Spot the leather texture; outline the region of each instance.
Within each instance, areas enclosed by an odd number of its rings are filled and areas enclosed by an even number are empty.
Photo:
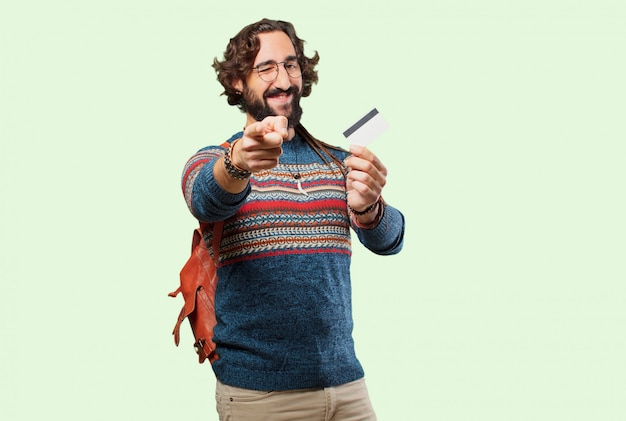
[[[181,292],[184,299],[184,304],[180,312],[173,331],[174,341],[177,347],[180,341],[180,327],[186,317],[189,321],[195,341],[194,346],[199,358],[199,363],[203,363],[207,358],[212,363],[218,359],[215,343],[213,341],[213,331],[216,321],[214,302],[215,298],[215,290],[218,282],[216,266],[219,261],[219,248],[221,240],[223,221],[213,223],[213,234],[212,239],[213,259],[202,236],[209,224],[202,224],[193,232],[192,249],[191,255],[180,273],[180,287],[167,295],[175,297]]]

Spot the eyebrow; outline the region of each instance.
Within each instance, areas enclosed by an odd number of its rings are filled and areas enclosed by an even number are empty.
[[[270,64],[274,64],[279,63],[274,60],[268,60],[263,62],[256,64],[258,65],[253,66],[253,68],[257,68],[257,67]],[[287,57],[286,57],[284,61],[290,61],[297,60],[297,56],[291,55]]]

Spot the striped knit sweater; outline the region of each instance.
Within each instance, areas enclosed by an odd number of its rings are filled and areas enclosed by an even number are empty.
[[[355,354],[352,333],[350,266],[351,249],[350,222],[347,211],[344,173],[334,164],[330,167],[297,135],[292,141],[283,142],[283,154],[276,168],[253,174],[246,190],[239,194],[230,194],[219,186],[213,176],[213,164],[227,150],[222,146],[207,147],[196,153],[185,166],[182,182],[185,199],[193,215],[202,222],[225,221],[220,252],[216,298],[216,312],[218,324],[213,331],[219,359],[212,364],[216,377],[225,384],[256,390],[289,390],[337,385],[360,379],[365,374]],[[387,204],[382,222],[375,229],[363,230],[353,226],[361,242],[376,254],[396,254],[402,247],[405,220],[400,212]],[[299,173],[303,192],[298,189],[296,177]],[[340,150],[336,155],[342,160],[348,154]],[[230,138],[229,143],[242,136],[241,132]]]

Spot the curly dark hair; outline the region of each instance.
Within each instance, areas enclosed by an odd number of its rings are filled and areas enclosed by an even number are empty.
[[[319,61],[317,50],[311,58],[304,56],[304,41],[297,36],[293,23],[277,20],[264,19],[243,28],[235,37],[231,38],[224,53],[224,60],[220,61],[215,57],[213,67],[217,73],[217,79],[225,89],[222,95],[227,95],[227,100],[230,105],[237,105],[242,112],[246,111],[242,96],[232,84],[237,80],[244,80],[252,71],[252,66],[260,48],[258,34],[277,31],[281,31],[288,35],[295,49],[297,58],[302,71],[303,90],[301,96],[305,97],[310,95],[313,84],[317,83],[318,77],[315,67]]]
[[[319,61],[319,55],[316,50],[311,58],[304,55],[304,41],[297,36],[293,23],[277,20],[263,19],[243,28],[235,37],[231,38],[224,53],[224,61],[214,58],[213,67],[217,73],[217,79],[225,89],[222,95],[227,95],[227,100],[230,105],[235,105],[243,112],[247,111],[242,94],[232,85],[236,80],[244,80],[253,71],[252,67],[260,48],[258,34],[279,31],[286,33],[289,37],[294,47],[299,64],[302,70],[303,91],[300,96],[305,97],[310,96],[312,85],[318,83],[318,73],[315,68]],[[323,142],[311,135],[299,122],[295,127],[296,133],[332,168],[331,161],[335,164],[337,169],[345,175],[346,171],[342,161],[332,152],[344,149]]]

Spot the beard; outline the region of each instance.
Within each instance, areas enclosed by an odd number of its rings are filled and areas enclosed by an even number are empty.
[[[243,99],[246,112],[252,116],[256,121],[260,121],[269,116],[277,116],[281,115],[287,117],[288,121],[288,127],[292,128],[299,124],[303,112],[300,103],[301,96],[297,88],[292,86],[286,90],[280,89],[275,89],[265,92],[261,100],[246,86],[243,91]],[[268,104],[266,98],[270,96],[281,94],[281,93],[292,94],[292,101],[276,110],[272,109]]]

